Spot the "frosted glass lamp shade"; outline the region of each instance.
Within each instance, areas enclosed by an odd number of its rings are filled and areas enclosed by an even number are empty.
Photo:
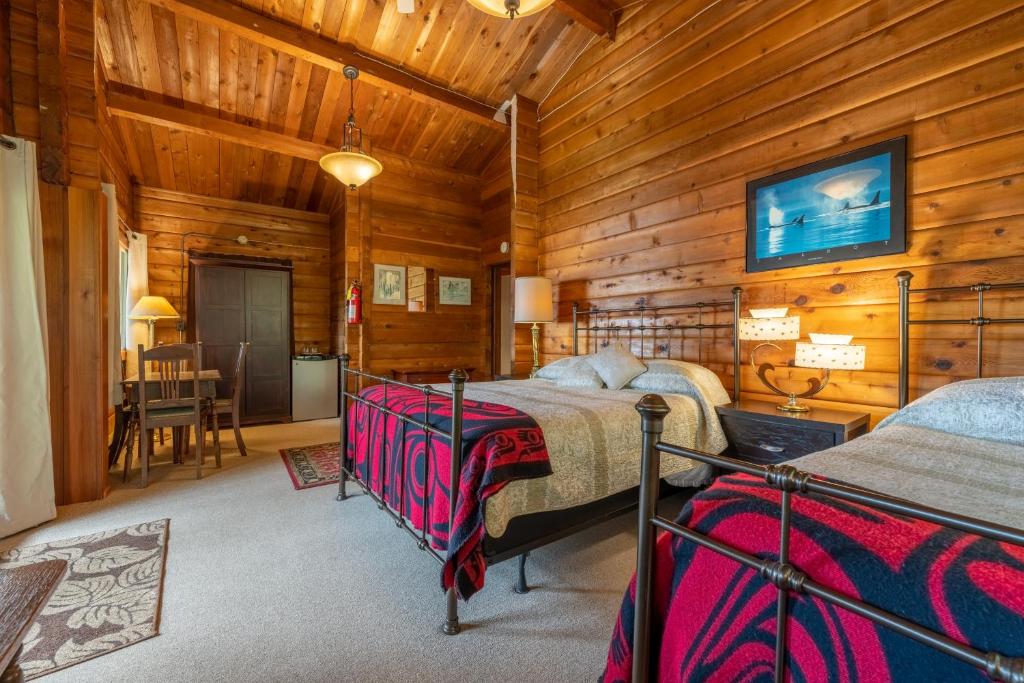
[[[157,296],[142,296],[128,315],[132,319],[150,320],[157,319],[175,319],[180,317],[178,313],[168,301],[165,297]]]
[[[340,151],[325,155],[320,160],[320,166],[327,172],[336,178],[348,188],[353,190],[364,184],[381,173],[383,169],[382,164],[374,158],[362,153],[350,151]]]
[[[800,316],[786,316],[784,317],[759,317],[740,318],[739,325],[739,336],[741,340],[756,341],[779,341],[800,339]]]
[[[509,13],[504,0],[468,0],[472,6],[484,12],[493,16],[504,17],[508,17]],[[547,8],[553,4],[555,0],[519,0],[519,6],[516,11],[516,15],[521,17],[530,15],[541,11]]]
[[[795,365],[799,367],[834,370],[861,370],[865,368],[866,354],[866,347],[862,345],[838,344],[825,344],[800,342],[796,344],[796,352]]]
[[[552,322],[554,318],[553,293],[553,284],[550,278],[536,276],[515,278],[514,319],[516,323],[533,323]]]

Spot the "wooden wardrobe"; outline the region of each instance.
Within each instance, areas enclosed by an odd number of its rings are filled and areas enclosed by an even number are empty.
[[[244,368],[241,420],[248,423],[289,420],[291,407],[292,301],[292,270],[290,261],[189,254],[189,284],[188,329],[189,339],[203,342],[203,364],[206,369],[217,368],[224,379],[218,389],[218,396],[229,396],[240,341],[250,344]]]

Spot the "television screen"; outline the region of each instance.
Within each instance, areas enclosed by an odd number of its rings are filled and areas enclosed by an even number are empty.
[[[820,262],[828,262],[903,252],[906,246],[905,211],[905,151],[906,137],[892,140],[750,182],[747,187],[747,272],[756,272]]]

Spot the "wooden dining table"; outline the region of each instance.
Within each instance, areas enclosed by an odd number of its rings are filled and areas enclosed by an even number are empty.
[[[217,383],[223,379],[219,370],[215,369],[199,370],[199,389],[201,398],[215,400],[217,393]],[[139,375],[135,374],[121,381],[125,388],[127,397],[133,408],[137,413],[139,398]],[[183,461],[188,448],[183,437],[188,433],[185,428],[175,427],[174,432],[179,438],[175,440],[174,457],[174,462],[179,463]],[[147,376],[146,389],[148,401],[160,399],[160,383],[158,375]],[[182,397],[186,398],[191,396],[193,379],[193,371],[183,370],[180,374]],[[179,444],[185,444],[183,449]]]

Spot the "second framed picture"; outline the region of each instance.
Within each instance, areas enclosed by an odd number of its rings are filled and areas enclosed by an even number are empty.
[[[466,278],[439,276],[439,303],[442,305],[460,305],[467,306],[471,305],[471,297],[472,279]]]
[[[406,306],[406,270],[404,266],[374,264],[373,304],[381,304]]]

